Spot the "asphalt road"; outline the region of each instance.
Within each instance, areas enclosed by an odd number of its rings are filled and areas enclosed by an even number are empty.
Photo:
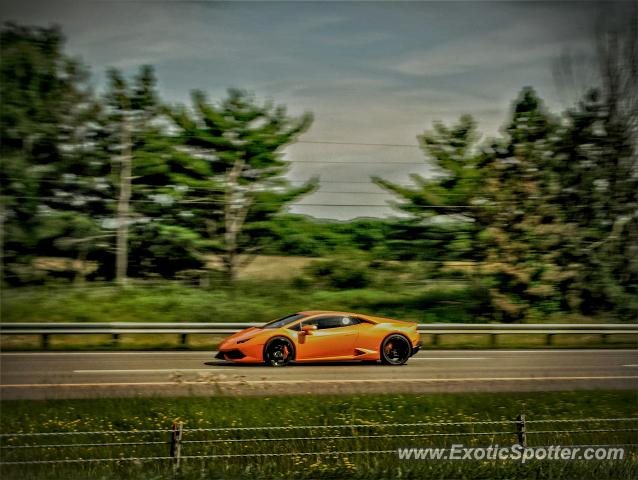
[[[292,365],[282,368],[237,365],[213,359],[215,352],[168,352],[0,353],[0,399],[80,398],[147,396],[187,396],[225,394],[238,395],[264,395],[302,393],[324,393],[331,394],[372,392],[383,393],[412,392],[537,391],[593,389],[638,389],[638,350],[439,350],[420,352],[405,365],[399,367],[350,363]]]

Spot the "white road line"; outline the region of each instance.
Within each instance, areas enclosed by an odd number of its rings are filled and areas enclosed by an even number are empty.
[[[216,354],[218,351],[190,351],[186,352],[182,351],[147,351],[143,352],[137,351],[128,352],[124,351],[111,352],[107,351],[67,352],[59,351],[61,352],[4,352],[0,353],[0,356],[64,356],[101,355],[124,355],[131,356],[135,355],[146,356],[150,355],[157,356],[166,356],[170,355],[181,356],[207,356]]]
[[[210,372],[217,371],[232,372],[228,369],[234,365],[230,363],[226,363],[226,368],[181,368],[137,369],[87,369],[73,370],[73,373],[80,374],[95,374],[146,373],[198,372]],[[413,358],[410,360],[432,360],[436,361],[443,360],[486,360],[486,357],[470,357],[444,358],[431,357],[427,358]],[[304,362],[294,366],[312,366],[312,362]],[[344,363],[343,366],[359,366],[357,363]],[[255,363],[253,367],[261,368],[261,364]]]
[[[570,376],[558,376],[556,377],[498,377],[476,378],[435,378],[431,379],[413,378],[402,379],[398,378],[380,379],[351,379],[329,380],[318,379],[312,380],[305,379],[295,380],[248,380],[218,381],[213,383],[217,385],[255,385],[278,384],[325,384],[344,383],[348,384],[355,383],[361,384],[372,383],[440,383],[465,382],[502,381],[508,382],[515,381],[565,381],[588,380],[638,380],[638,376],[584,376],[580,377]],[[0,388],[62,388],[85,387],[116,386],[169,386],[192,385],[214,385],[212,383],[192,381],[176,382],[165,381],[167,382],[132,382],[120,383],[116,382],[94,383],[39,384],[12,384],[0,385]]]
[[[111,370],[107,369],[97,370],[74,370],[73,373],[82,374],[90,374],[135,373],[168,373],[195,372],[228,371],[228,369],[214,369],[198,368],[200,369],[188,368],[183,369],[177,368],[172,368],[168,369],[127,369]]]
[[[488,358],[484,357],[411,357],[409,361],[420,360],[426,360],[430,361],[432,360],[436,361],[457,360],[485,360]]]
[[[623,367],[638,367],[638,364],[629,364],[627,365],[623,365]]]

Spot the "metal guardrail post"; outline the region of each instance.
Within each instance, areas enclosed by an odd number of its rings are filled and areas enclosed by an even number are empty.
[[[171,437],[170,450],[170,455],[173,459],[173,472],[175,475],[178,471],[180,466],[181,452],[181,443],[183,432],[183,422],[174,422],[172,425]]]
[[[49,335],[45,333],[43,334],[42,335],[42,349],[44,350],[48,350],[49,346]]]
[[[526,429],[525,416],[524,414],[519,414],[516,418],[517,439],[519,444],[524,447],[527,447]]]

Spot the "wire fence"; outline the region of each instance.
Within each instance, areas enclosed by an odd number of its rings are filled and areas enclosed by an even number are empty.
[[[165,429],[35,432],[0,433],[0,466],[129,462],[168,462],[176,469],[182,460],[233,460],[244,461],[274,457],[329,457],[349,455],[376,455],[397,454],[398,449],[417,443],[419,447],[451,448],[449,442],[461,442],[470,447],[483,446],[487,443],[501,445],[520,445],[527,448],[543,448],[550,445],[582,447],[638,447],[638,417],[555,419],[528,419],[522,413],[516,419],[438,422],[336,424],[332,425],[306,425],[186,428],[183,423],[177,422]],[[543,427],[538,430],[533,429],[536,424]]]

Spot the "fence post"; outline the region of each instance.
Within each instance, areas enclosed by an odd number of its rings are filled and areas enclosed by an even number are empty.
[[[115,333],[116,334],[112,334],[112,346],[116,347],[118,345],[119,339],[119,334]]]
[[[171,439],[170,450],[170,455],[173,459],[173,471],[174,475],[178,471],[180,466],[181,448],[181,443],[183,431],[183,422],[174,422],[172,425]]]
[[[524,414],[519,414],[516,418],[517,439],[519,444],[524,447],[527,447],[526,431],[525,416]]]
[[[187,344],[187,335],[189,334],[183,333],[181,334],[180,335],[180,342],[182,346],[186,346]]]
[[[42,335],[42,349],[44,350],[48,350],[49,348],[49,334],[45,333],[43,334]]]

